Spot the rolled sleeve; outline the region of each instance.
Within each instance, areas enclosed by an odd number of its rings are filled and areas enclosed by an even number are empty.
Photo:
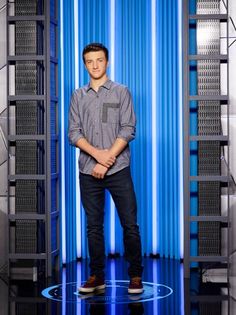
[[[119,136],[116,137],[124,139],[127,143],[128,142],[132,141],[135,137],[136,127],[136,119],[134,111],[132,98],[130,93],[128,89],[126,88],[125,88],[121,98],[120,120],[120,125],[118,135]]]
[[[71,98],[69,114],[69,120],[68,135],[69,141],[72,145],[76,145],[77,141],[81,138],[84,138],[81,121],[79,113],[78,101],[78,97],[76,91],[75,91],[72,96]]]

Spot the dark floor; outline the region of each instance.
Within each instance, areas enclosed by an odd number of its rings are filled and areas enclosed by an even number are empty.
[[[235,301],[227,295],[228,290],[225,285],[217,283],[202,283],[201,278],[198,272],[193,272],[190,281],[183,280],[183,266],[178,260],[143,258],[144,270],[143,277],[145,292],[140,295],[128,295],[127,290],[128,282],[127,269],[127,265],[123,258],[118,258],[114,259],[107,259],[106,276],[106,290],[93,295],[78,295],[76,288],[88,277],[88,264],[87,259],[81,262],[73,263],[64,268],[57,279],[49,281],[44,279],[40,279],[35,283],[28,280],[10,280],[3,276],[0,281],[0,315],[52,315],[56,314],[67,315],[93,314],[96,315],[119,315],[123,314],[136,315],[146,314],[151,315],[171,315],[194,314],[209,315],[214,314],[231,315],[236,314],[233,310]]]

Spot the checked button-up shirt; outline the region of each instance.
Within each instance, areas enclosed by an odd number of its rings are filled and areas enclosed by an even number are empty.
[[[121,138],[128,142],[134,139],[135,135],[135,125],[136,121],[133,106],[131,95],[127,87],[109,80],[107,80],[104,85],[101,86],[97,92],[92,89],[89,84],[79,89],[75,90],[71,98],[71,101],[69,115],[69,130],[68,134],[70,143],[74,146],[80,138],[84,138],[92,145],[100,149],[109,149],[113,144],[117,138]],[[130,150],[128,145],[117,158],[115,164],[108,170],[107,175],[113,174],[130,165]],[[79,166],[80,172],[90,175],[97,162],[93,157],[82,151],[81,150],[79,160]]]

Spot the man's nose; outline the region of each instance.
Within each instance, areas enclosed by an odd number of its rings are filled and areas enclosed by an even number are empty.
[[[94,61],[93,66],[95,69],[98,67],[97,61]]]

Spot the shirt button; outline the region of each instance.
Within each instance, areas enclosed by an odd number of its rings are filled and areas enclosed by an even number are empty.
[[[100,133],[96,132],[96,136],[97,135]]]

